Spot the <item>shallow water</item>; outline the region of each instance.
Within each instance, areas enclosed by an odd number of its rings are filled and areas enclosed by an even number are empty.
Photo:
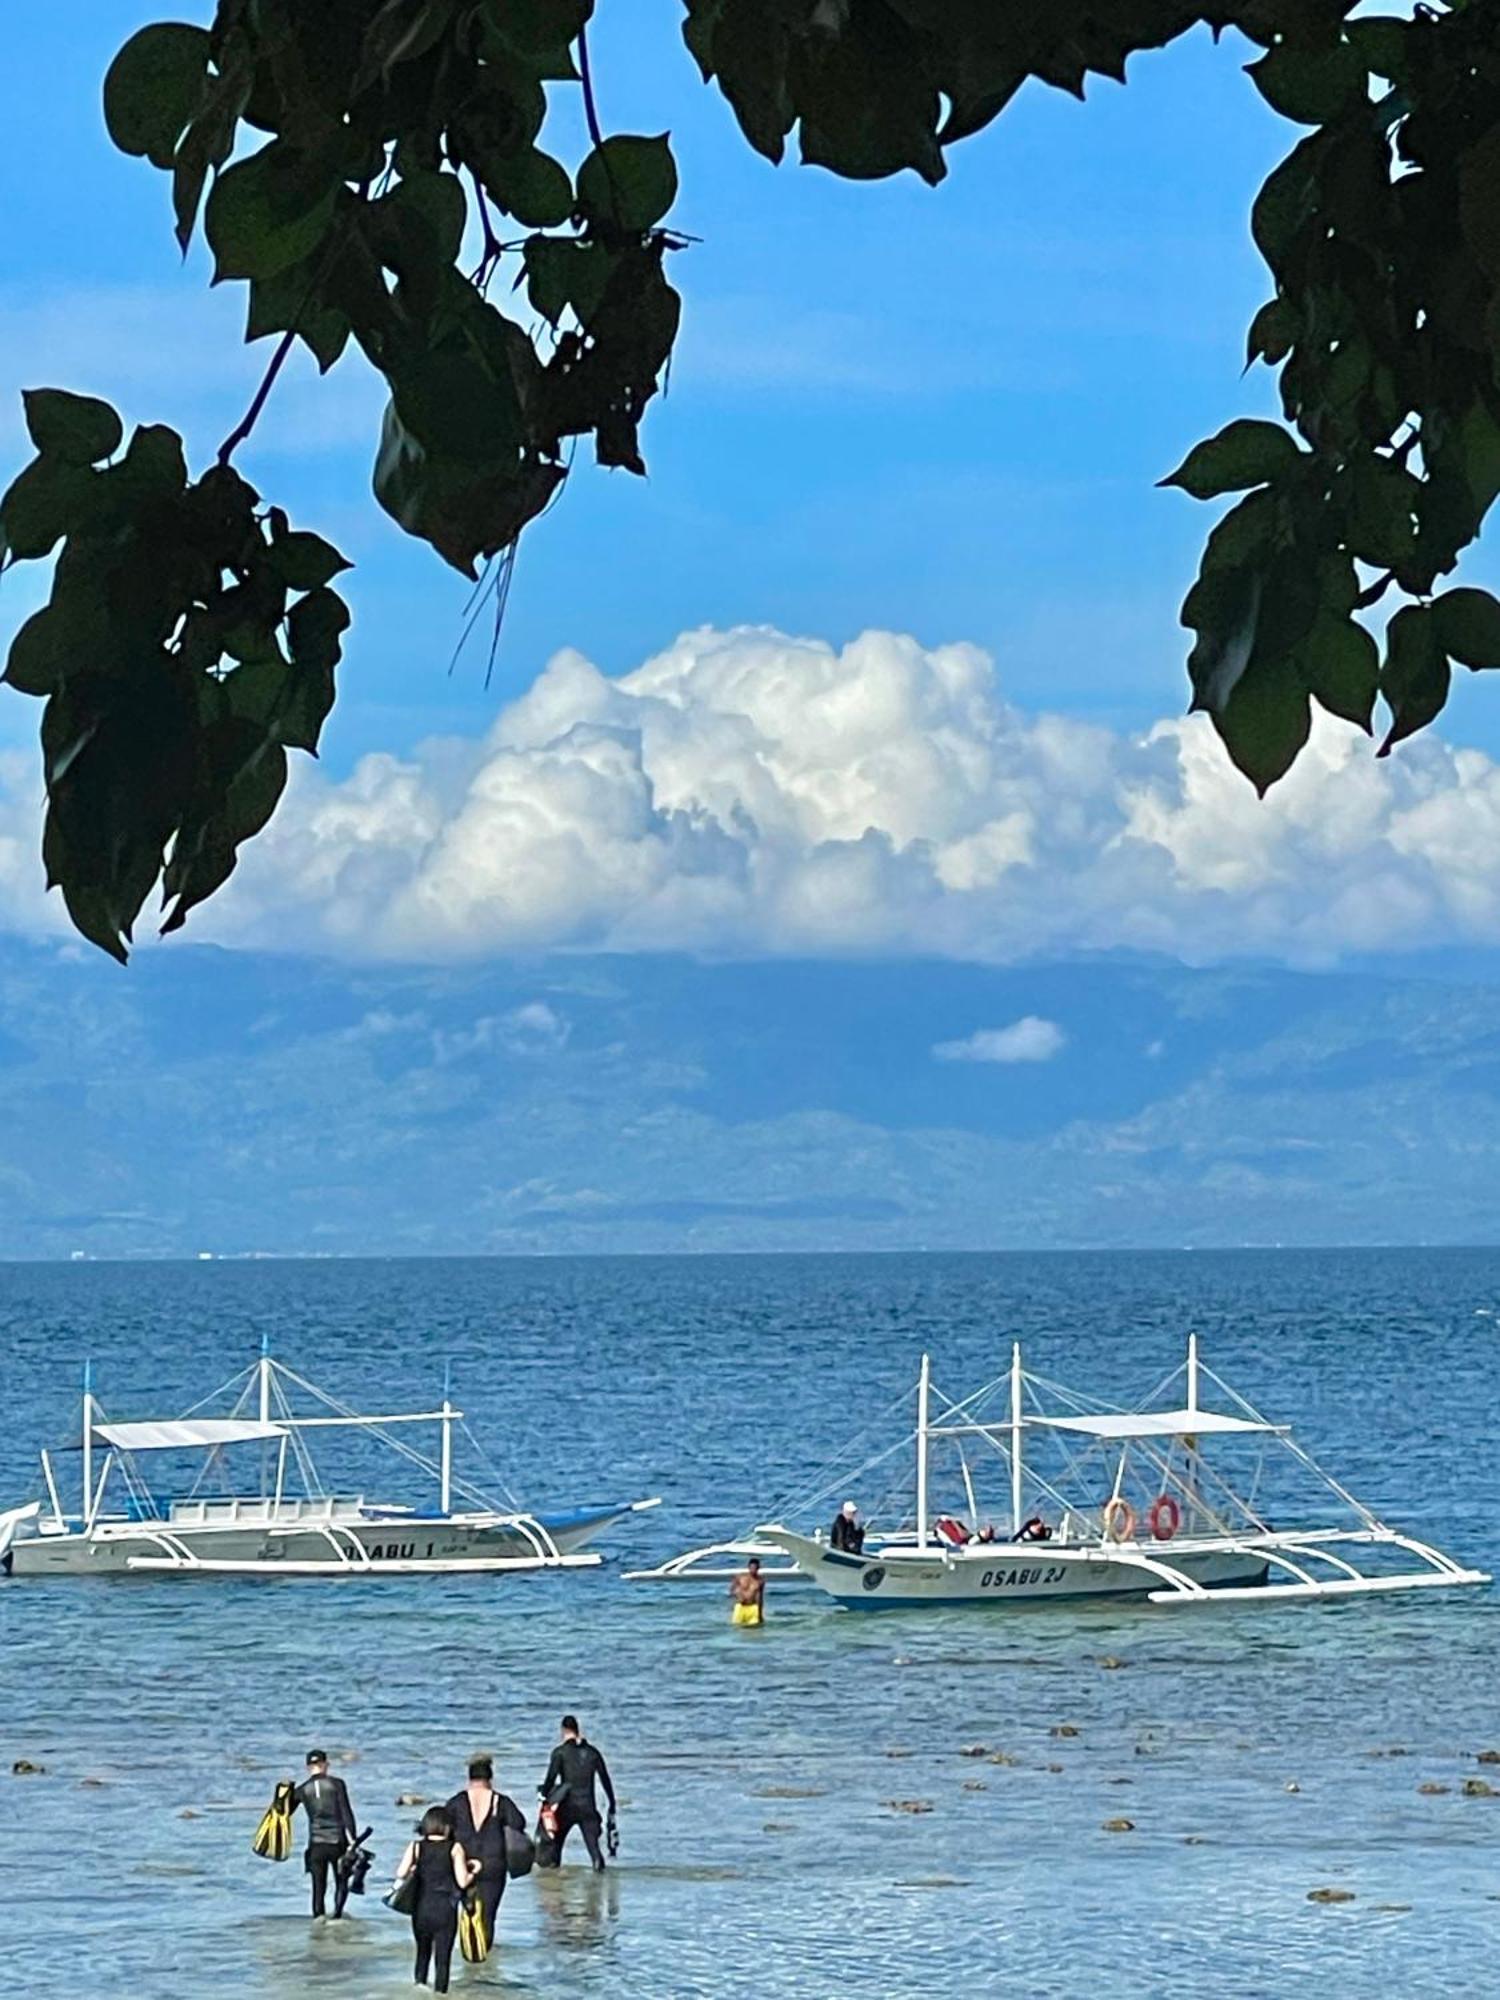
[[[1439,1993],[1494,1961],[1500,1800],[1462,1796],[1478,1749],[1500,1741],[1493,1662],[1500,1631],[1492,1589],[1270,1609],[841,1613],[815,1595],[783,1590],[762,1633],[731,1632],[717,1591],[635,1589],[611,1572],[757,1519],[907,1386],[924,1344],[950,1390],[998,1372],[1017,1333],[1034,1368],[1104,1395],[1138,1396],[1175,1363],[1192,1324],[1210,1361],[1390,1517],[1479,1564],[1492,1561],[1500,1253],[1392,1253],[12,1267],[0,1271],[7,1424],[0,1445],[0,1496],[30,1491],[35,1443],[68,1437],[85,1352],[111,1415],[163,1414],[252,1359],[264,1328],[282,1357],[355,1402],[388,1409],[431,1401],[450,1357],[464,1408],[530,1500],[660,1491],[666,1504],[612,1539],[612,1571],[504,1580],[8,1582],[0,1600],[0,1993],[159,1996],[393,1995],[410,1988],[408,1934],[371,1894],[344,1926],[308,1927],[299,1866],[269,1867],[247,1845],[275,1778],[326,1739],[374,1836],[380,1889],[413,1817],[397,1793],[447,1796],[472,1748],[493,1748],[503,1782],[528,1804],[562,1706],[577,1707],[609,1756],[624,1800],[620,1864],[600,1883],[577,1866],[512,1887],[491,1965],[455,1976],[455,1989],[542,1996],[877,1996],[959,1992],[1282,1995],[1308,1982],[1336,1995]],[[1308,1891],[1331,1885],[1355,1900],[1314,1905]]]

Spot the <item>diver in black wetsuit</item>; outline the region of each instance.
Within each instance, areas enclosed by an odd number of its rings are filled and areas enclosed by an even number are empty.
[[[335,1870],[335,1918],[343,1917],[348,1880],[337,1872],[336,1864],[355,1839],[358,1830],[345,1781],[329,1773],[326,1752],[312,1749],[306,1756],[307,1778],[295,1791],[295,1802],[307,1815],[308,1844],[305,1853],[305,1867],[311,1879],[311,1913],[314,1918],[326,1916],[326,1895],[330,1870]]]
[[[468,1767],[468,1784],[448,1801],[446,1809],[456,1837],[468,1858],[481,1867],[474,1887],[485,1912],[487,1935],[495,1939],[498,1911],[507,1881],[505,1829],[526,1832],[526,1820],[513,1800],[493,1787],[493,1760],[483,1756],[473,1758]]]
[[[398,1883],[415,1872],[418,1892],[410,1914],[415,1946],[414,1981],[423,1986],[431,1969],[435,1992],[449,1991],[451,1961],[457,1930],[459,1903],[472,1878],[472,1866],[460,1842],[454,1839],[452,1822],[445,1808],[431,1807],[423,1816],[417,1837],[405,1849],[396,1875]]]
[[[561,1721],[562,1740],[553,1752],[539,1795],[556,1806],[558,1815],[557,1849],[559,1861],[568,1832],[575,1826],[581,1831],[595,1872],[602,1872],[606,1866],[600,1844],[601,1821],[595,1791],[596,1779],[605,1792],[610,1820],[614,1820],[617,1802],[609,1770],[601,1753],[584,1739],[576,1716],[565,1715]]]

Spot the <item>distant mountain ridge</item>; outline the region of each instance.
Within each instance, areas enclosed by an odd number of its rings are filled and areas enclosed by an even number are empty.
[[[1013,1247],[1494,1241],[1500,1238],[1500,984],[1469,963],[1455,982],[1366,969],[1317,975],[1264,967],[1204,970],[1122,956],[998,968],[935,961],[706,963],[673,957],[558,957],[449,970],[358,967],[196,947],[142,954],[125,973],[75,949],[0,938],[0,1256],[15,1257]],[[968,1045],[1013,1059],[967,1060]]]

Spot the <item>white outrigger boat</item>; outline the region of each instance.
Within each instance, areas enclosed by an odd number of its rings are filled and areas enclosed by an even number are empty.
[[[1233,1601],[1268,1603],[1489,1582],[1489,1577],[1386,1525],[1316,1464],[1286,1426],[1270,1422],[1200,1363],[1196,1336],[1190,1336],[1186,1360],[1137,1411],[1108,1408],[1024,1371],[1018,1343],[1008,1372],[959,1402],[940,1394],[922,1357],[915,1429],[864,1464],[865,1474],[915,1445],[915,1505],[880,1533],[881,1507],[859,1553],[833,1547],[823,1533],[772,1522],[740,1540],[687,1551],[634,1581],[718,1580],[731,1572],[724,1559],[756,1555],[819,1587],[847,1608],[876,1609],[1115,1598],[1178,1606]],[[1337,1501],[1338,1518],[1328,1525],[1273,1526],[1268,1513],[1299,1507],[1298,1483]],[[987,1520],[977,1495],[976,1474],[998,1464],[1009,1475],[1004,1533]],[[1218,1458],[1221,1445],[1251,1449],[1248,1483],[1230,1483]],[[822,1500],[853,1486],[852,1473],[817,1489]],[[1226,1406],[1209,1408],[1199,1398],[1206,1379]]]
[[[553,1512],[527,1511],[507,1492],[489,1494],[453,1472],[455,1428],[478,1451],[461,1409],[453,1407],[447,1383],[439,1409],[372,1416],[358,1414],[264,1351],[258,1361],[177,1419],[113,1422],[104,1417],[86,1368],[79,1441],[65,1449],[79,1457],[77,1511],[64,1509],[53,1450],[40,1453],[45,1496],[0,1516],[0,1567],[13,1576],[154,1575],[332,1576],[509,1573],[596,1566],[603,1560],[585,1545],[630,1514],[658,1505],[657,1499],[594,1503]],[[308,1448],[308,1432],[363,1434],[437,1482],[436,1508],[383,1503],[325,1487]],[[155,1491],[142,1463],[190,1462],[197,1466],[183,1493],[166,1499]],[[258,1483],[248,1491],[226,1478],[229,1453],[259,1459]],[[392,1428],[413,1425],[439,1426],[439,1455],[432,1459]]]

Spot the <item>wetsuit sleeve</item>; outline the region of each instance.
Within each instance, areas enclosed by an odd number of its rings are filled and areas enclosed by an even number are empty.
[[[345,1834],[352,1843],[355,1839],[358,1831],[347,1786],[342,1779],[337,1779],[340,1822]]]
[[[294,1786],[292,1794],[292,1811],[295,1812],[299,1808],[309,1810],[306,1794],[307,1788],[305,1783]]]
[[[553,1751],[543,1782],[539,1788],[541,1796],[546,1798],[562,1778],[562,1761],[560,1746]]]
[[[514,1800],[507,1795],[501,1795],[501,1816],[503,1826],[522,1832],[526,1831],[526,1820],[521,1810]]]
[[[616,1809],[616,1798],[608,1767],[602,1754],[595,1748],[596,1773],[608,1801],[609,1810],[613,1813]]]

